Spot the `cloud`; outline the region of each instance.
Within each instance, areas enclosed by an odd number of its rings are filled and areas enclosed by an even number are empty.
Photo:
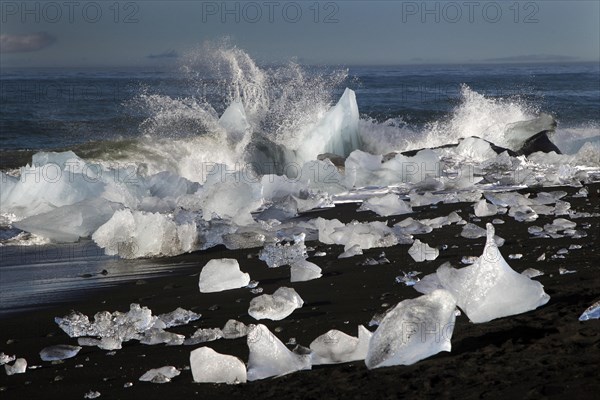
[[[12,53],[33,52],[41,50],[51,45],[56,42],[56,38],[52,35],[46,32],[38,32],[40,33],[26,34],[0,34],[0,53]]]
[[[161,59],[174,58],[178,58],[179,54],[174,50],[168,50],[158,54],[151,54],[147,56],[147,58],[154,59]]]
[[[498,58],[494,58],[483,60],[489,62],[553,62],[560,62],[577,61],[579,58],[575,57],[560,55],[537,54],[532,54],[528,55],[523,55],[504,57]]]

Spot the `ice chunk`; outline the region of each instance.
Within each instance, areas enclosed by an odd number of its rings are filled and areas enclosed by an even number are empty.
[[[305,260],[302,260],[291,264],[291,275],[290,282],[295,282],[306,281],[320,278],[322,275],[322,271],[320,267],[313,263]]]
[[[248,225],[254,222],[251,213],[259,208],[263,203],[263,201],[260,183],[246,182],[239,174],[232,178],[228,178],[225,172],[221,181],[215,181],[209,176],[201,194],[203,216],[204,220],[208,221],[215,217],[235,222],[238,225]]]
[[[183,344],[188,345],[195,345],[201,343],[217,340],[223,337],[223,333],[221,329],[217,328],[201,328],[196,330],[192,336],[184,341]]]
[[[63,331],[71,337],[90,336],[101,337],[99,347],[108,350],[121,349],[121,342],[134,339],[139,340],[143,337],[143,333],[153,327],[157,323],[158,318],[152,315],[151,311],[146,307],[142,307],[138,304],[132,303],[127,313],[102,311],[98,313],[94,316],[94,323],[90,322],[87,316],[75,311],[62,318],[56,316],[55,321]]]
[[[451,337],[454,329],[456,301],[451,293],[445,290],[436,290],[430,293],[414,299],[405,300],[399,303],[391,310],[385,316],[371,338],[368,352],[365,362],[369,369],[395,365],[410,365],[442,351],[451,351]]]
[[[283,319],[292,314],[295,309],[301,308],[304,303],[302,299],[293,288],[281,287],[274,292],[273,295],[263,295],[253,298],[250,302],[249,310],[248,311],[249,315],[258,320],[262,319],[279,320]]]
[[[203,383],[221,383],[232,384],[245,383],[247,379],[246,366],[241,360],[233,356],[221,354],[208,347],[203,347],[193,350],[190,354],[190,364],[194,382]]]
[[[7,375],[11,375],[25,373],[27,367],[27,363],[26,359],[22,358],[17,358],[15,362],[11,365],[10,364],[6,364],[4,365],[5,369]]]
[[[97,391],[90,390],[84,395],[84,399],[95,399],[101,396],[101,393]]]
[[[224,327],[222,328],[222,332],[223,338],[228,339],[233,339],[240,338],[246,336],[249,328],[245,324],[241,322],[236,320],[231,319],[226,322]]]
[[[521,272],[521,274],[528,277],[529,278],[533,278],[535,277],[544,275],[544,273],[543,272],[533,268],[527,268],[527,269]]]
[[[266,326],[259,324],[251,329],[248,334],[247,341],[249,349],[248,367],[247,376],[249,381],[254,381],[271,377],[284,375],[301,370],[311,369],[311,359],[310,355],[302,355],[291,352],[276,336],[272,334]]]
[[[71,358],[77,355],[81,348],[80,346],[64,345],[55,345],[46,347],[40,351],[40,358],[44,361],[51,361],[62,360],[66,359]]]
[[[338,256],[338,260],[339,259],[349,258],[357,255],[362,255],[363,253],[362,249],[361,249],[360,245],[356,244],[345,251]]]
[[[107,255],[118,255],[124,258],[133,258],[159,256],[171,256],[195,250],[195,246],[198,236],[195,222],[179,224],[169,217],[158,213],[147,213],[125,209],[116,211],[113,216],[92,235],[92,239],[101,247],[105,249]]]
[[[166,328],[179,326],[188,324],[189,322],[197,320],[201,318],[201,314],[199,314],[179,307],[172,312],[158,315],[158,319],[160,319],[164,324]]]
[[[407,273],[406,273],[402,271],[403,275],[398,276],[394,279],[398,283],[403,283],[407,286],[413,286],[419,282],[420,280],[417,275],[418,275],[422,272],[415,271],[411,271]]]
[[[0,366],[14,361],[16,359],[16,355],[10,356],[2,352],[1,354],[0,352]]]
[[[534,221],[538,218],[538,214],[529,206],[525,205],[521,205],[519,206],[511,206],[508,213],[512,217],[517,221],[522,222],[530,222]]]
[[[141,338],[140,343],[148,345],[164,344],[171,345],[180,345],[184,343],[185,337],[186,336],[166,331],[162,329],[156,328],[152,328],[144,332],[143,338]]]
[[[426,260],[429,261],[435,260],[439,255],[439,251],[437,248],[433,248],[417,239],[416,239],[411,247],[408,252],[411,257],[417,262],[422,262]]]
[[[250,281],[250,277],[248,273],[241,272],[238,261],[234,259],[212,259],[204,266],[200,274],[199,281],[199,288],[201,293],[208,293],[217,292],[245,287]]]
[[[412,208],[395,194],[391,193],[380,197],[373,197],[363,202],[358,211],[363,211],[370,210],[381,216],[399,215],[413,212]]]
[[[336,228],[341,228],[346,226],[337,219],[329,220],[320,217],[311,221],[315,225],[319,232],[318,240],[323,243],[328,244],[332,244],[336,243],[329,237],[334,232]]]
[[[427,294],[439,289],[443,289],[443,287],[439,280],[436,273],[433,273],[426,275],[421,279],[419,281],[415,282],[413,286],[416,291],[423,294]]]
[[[473,239],[487,236],[486,235],[486,230],[476,225],[471,223],[467,223],[467,224],[463,226],[463,229],[461,233],[461,236],[469,239]],[[496,235],[494,238],[495,244],[500,247],[504,244],[504,239]]]
[[[354,150],[359,148],[361,142],[358,129],[359,114],[354,91],[347,88],[344,92],[336,105],[329,110],[316,125],[307,128],[307,132],[302,132],[297,136],[303,139],[296,151],[298,158],[302,161],[306,161],[315,160],[319,154],[328,153],[336,154],[342,156],[347,156]]]
[[[272,244],[268,244],[259,252],[259,259],[266,262],[270,268],[276,268],[284,265],[288,265],[305,260],[308,256],[304,242],[305,234],[302,233],[294,237],[294,243],[292,244],[287,243],[285,244],[278,243]]]
[[[579,321],[584,321],[592,319],[599,319],[600,317],[600,301],[597,301],[585,310],[579,318]]]
[[[328,236],[337,244],[344,245],[345,252],[355,245],[359,245],[362,250],[378,247],[389,247],[398,244],[398,239],[391,228],[384,222],[376,221],[365,223],[361,223],[354,221],[342,227],[336,229]]]
[[[155,383],[167,383],[171,381],[171,379],[181,374],[174,366],[165,366],[160,368],[154,369],[150,369],[139,378],[140,381],[145,381]]]
[[[437,269],[437,275],[442,285],[456,297],[458,306],[464,311],[472,322],[479,323],[506,316],[527,312],[547,303],[550,297],[545,293],[542,284],[516,272],[506,263],[494,241],[494,225],[487,223],[487,239],[483,254],[473,265],[458,269],[444,265]]]
[[[71,205],[66,205],[41,214],[34,215],[14,223],[13,226],[17,228],[52,240],[56,242],[75,242],[81,237],[88,237],[111,218],[115,211],[121,206],[103,199],[90,199]]]
[[[408,235],[419,234],[425,234],[430,233],[433,229],[430,225],[425,224],[421,221],[415,220],[410,217],[399,222],[394,225],[394,231],[399,233]]]
[[[577,225],[577,223],[563,218],[558,218],[553,220],[552,224],[545,224],[544,227],[544,231],[548,232],[549,233],[554,233],[566,230],[575,228]]]
[[[485,199],[482,199],[475,204],[474,208],[474,212],[477,217],[484,217],[496,215],[498,211],[498,207],[496,205],[488,203]]]
[[[364,360],[367,354],[370,339],[373,334],[361,325],[358,328],[358,337],[350,336],[338,330],[333,329],[315,339],[310,345],[312,352],[312,365],[331,364],[343,363],[360,360]]]

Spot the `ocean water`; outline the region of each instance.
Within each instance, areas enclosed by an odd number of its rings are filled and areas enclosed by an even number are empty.
[[[32,156],[39,151],[71,151],[91,165],[99,165],[113,172],[132,166],[140,185],[116,180],[107,183],[103,201],[119,202],[133,210],[156,210],[166,227],[163,234],[144,238],[151,243],[171,249],[169,223],[196,236],[208,228],[194,202],[181,204],[146,199],[150,184],[164,185],[162,192],[181,190],[182,178],[204,184],[197,167],[206,162],[233,165],[240,161],[289,160],[292,153],[317,155],[313,148],[319,141],[305,139],[340,97],[352,105],[353,96],[344,89],[353,89],[359,114],[357,125],[362,150],[377,154],[441,146],[469,136],[478,136],[504,147],[511,141],[507,129],[512,123],[530,120],[542,113],[553,115],[558,125],[552,139],[563,153],[575,156],[569,161],[580,165],[577,154],[586,143],[593,142],[581,162],[600,169],[600,66],[593,63],[514,65],[476,65],[316,67],[290,64],[260,66],[242,49],[214,47],[186,55],[178,64],[162,68],[3,69],[0,78],[0,169],[9,175],[2,174],[2,199],[9,195],[23,166],[32,162]],[[12,226],[15,221],[93,198],[96,188],[94,179],[82,186],[64,181],[65,186],[23,187],[7,209],[0,203],[0,315],[84,296],[87,289],[169,272],[173,269],[194,266],[194,261],[151,257],[127,261],[108,254],[92,240],[84,237],[73,243],[51,243],[43,237],[30,235]],[[224,132],[218,118],[236,100],[242,104],[248,126],[244,132]],[[553,176],[573,176],[575,169],[559,170],[556,159],[551,167]],[[76,225],[78,216],[67,215],[71,220],[58,223]],[[546,168],[538,165],[529,169],[543,175]],[[43,191],[58,189],[56,197]],[[349,106],[343,110],[351,116],[353,108]],[[188,249],[173,251],[177,255],[194,249]],[[172,242],[184,246],[182,237]]]
[[[567,153],[576,152],[571,140],[600,135],[600,67],[596,63],[485,65],[384,66],[330,67],[306,67],[295,65],[257,67],[260,71],[249,72],[239,65],[244,81],[234,82],[235,71],[222,72],[240,60],[229,54],[228,64],[215,75],[214,71],[200,67],[192,71],[183,63],[163,68],[4,69],[0,78],[1,113],[0,118],[0,164],[3,169],[20,167],[30,160],[33,151],[73,149],[81,157],[102,158],[127,157],[127,152],[139,151],[139,141],[178,139],[184,147],[187,139],[210,134],[210,125],[203,120],[206,113],[221,114],[235,90],[242,90],[248,98],[254,97],[255,113],[265,112],[259,107],[268,107],[271,114],[261,117],[261,129],[273,137],[281,136],[280,127],[293,128],[315,121],[349,87],[355,91],[361,118],[363,136],[375,152],[382,149],[399,151],[451,142],[459,137],[477,135],[501,144],[502,138],[489,133],[497,125],[531,117],[540,112],[551,114],[559,122],[555,143]],[[432,132],[439,137],[432,141]]]

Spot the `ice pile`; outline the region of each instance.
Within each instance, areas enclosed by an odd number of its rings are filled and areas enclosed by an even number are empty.
[[[414,299],[405,300],[397,304],[392,310],[388,311],[370,340],[368,352],[365,362],[369,369],[397,365],[410,365],[439,352],[451,350],[451,339],[454,328],[456,301],[451,293],[445,290],[436,290],[430,293]]]
[[[471,321],[477,323],[486,322],[496,318],[527,312],[547,303],[550,297],[545,293],[541,284],[523,275],[516,272],[506,263],[494,241],[494,226],[488,222],[487,227],[487,240],[483,253],[474,264],[460,269],[455,269],[447,265],[440,266],[436,273],[441,285],[455,296],[458,305],[467,315]]]
[[[291,275],[290,282],[294,282],[307,281],[320,278],[322,275],[322,271],[320,267],[313,263],[305,260],[301,260],[291,264]]]
[[[182,336],[163,331],[167,326],[165,320],[173,326],[199,318],[197,314],[182,309],[178,309],[168,314],[163,314],[159,317],[153,316],[151,310],[133,302],[128,313],[102,311],[95,314],[93,323],[86,315],[76,311],[72,311],[64,317],[56,317],[55,321],[64,332],[72,338],[77,337],[79,345],[96,346],[105,350],[114,350],[122,348],[122,342],[133,340],[139,340],[143,343],[152,344],[165,343],[174,345],[181,344]]]
[[[194,382],[205,383],[221,383],[232,384],[245,383],[247,379],[246,365],[241,360],[233,356],[221,354],[208,347],[203,347],[193,350],[190,354],[190,364]]]
[[[308,257],[305,244],[304,245],[305,234],[301,232],[301,234],[294,236],[294,244],[287,243],[283,244],[280,243],[268,244],[259,252],[259,259],[266,262],[270,269],[286,265],[290,265],[304,260]]]
[[[271,295],[266,294],[254,298],[250,301],[250,305],[248,311],[249,315],[258,320],[262,319],[279,320],[283,319],[292,314],[295,309],[301,308],[304,303],[304,301],[293,288],[281,287]]]
[[[249,349],[249,354],[247,375],[248,381],[253,381],[263,379],[270,377],[285,375],[296,371],[310,369],[312,368],[310,354],[297,354],[291,351],[274,335],[269,330],[266,326],[259,324],[251,329],[248,334],[247,341]]]
[[[597,301],[585,310],[579,318],[579,321],[584,321],[592,319],[599,319],[600,317],[600,301]]]
[[[226,290],[235,289],[247,286],[250,281],[250,277],[248,273],[241,272],[238,261],[234,259],[212,259],[205,265],[201,271],[199,279],[199,290],[203,293],[207,293],[218,292]]]
[[[435,260],[439,255],[439,251],[437,248],[433,248],[417,239],[416,239],[411,247],[408,251],[409,255],[413,258],[414,261],[418,262],[422,262],[426,260],[429,261]]]
[[[155,369],[151,369],[144,373],[138,380],[143,381],[154,383],[167,383],[171,381],[175,377],[180,375],[180,371],[172,366],[166,366],[159,368]]]
[[[413,212],[412,208],[395,194],[391,193],[380,197],[372,197],[363,202],[358,211],[372,211],[381,216],[388,217],[386,216],[405,214]]]
[[[71,358],[77,355],[81,349],[81,346],[61,345],[55,345],[46,347],[40,351],[40,358],[44,361],[53,361],[62,360],[66,359]]]
[[[370,339],[373,334],[361,325],[358,328],[358,338],[348,335],[341,331],[333,329],[315,339],[310,345],[312,352],[312,365],[331,364],[343,363],[360,360],[364,360],[367,354]]]

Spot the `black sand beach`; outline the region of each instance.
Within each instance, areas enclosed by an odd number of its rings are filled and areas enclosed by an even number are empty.
[[[113,354],[95,347],[84,347],[76,357],[57,364],[41,361],[38,353],[44,347],[55,344],[77,344],[54,323],[54,317],[66,315],[72,308],[90,316],[99,311],[128,311],[130,302],[149,307],[155,315],[181,307],[203,314],[200,320],[169,330],[189,336],[198,328],[221,328],[228,319],[237,319],[247,324],[257,322],[247,314],[248,303],[254,296],[248,288],[202,295],[198,289],[198,274],[206,262],[213,258],[236,258],[241,266],[269,294],[282,286],[293,287],[305,301],[304,306],[282,321],[261,321],[285,344],[291,337],[305,347],[318,336],[334,328],[355,336],[358,324],[367,326],[372,317],[402,300],[419,296],[414,289],[395,282],[395,277],[409,271],[421,271],[421,276],[433,272],[446,260],[458,268],[463,255],[481,255],[485,239],[467,239],[460,237],[461,226],[446,226],[425,235],[414,235],[432,246],[449,245],[436,260],[416,264],[408,254],[409,245],[367,250],[364,255],[338,260],[342,247],[307,241],[307,245],[326,252],[327,256],[308,258],[323,269],[323,277],[314,281],[289,283],[289,267],[270,269],[256,257],[259,249],[229,251],[221,247],[174,258],[173,262],[195,262],[198,267],[175,270],[170,275],[92,292],[86,300],[10,316],[0,320],[0,352],[26,358],[29,366],[41,366],[22,374],[10,376],[0,372],[0,399],[80,399],[91,390],[101,392],[101,399],[180,399],[189,398],[256,399],[279,398],[293,399],[492,398],[549,398],[594,399],[600,392],[598,362],[600,358],[600,320],[578,321],[580,314],[600,297],[600,258],[599,241],[600,221],[598,217],[572,219],[579,225],[590,224],[585,238],[539,239],[527,233],[527,226],[551,223],[555,216],[542,216],[534,223],[521,223],[506,215],[483,218],[475,223],[480,226],[498,217],[506,222],[496,226],[496,234],[507,240],[499,250],[515,271],[537,268],[546,274],[537,278],[551,297],[547,304],[533,311],[480,324],[470,323],[464,313],[457,318],[450,353],[442,353],[412,365],[368,370],[362,362],[317,367],[278,378],[237,385],[195,384],[189,369],[189,351],[201,346],[147,346],[135,341],[127,342]],[[334,208],[309,213],[301,217],[337,218],[346,223],[352,220],[387,220],[389,226],[409,216],[420,219],[447,215],[454,210],[471,223],[472,203],[419,207],[414,214],[382,218],[370,212],[356,212],[357,204],[338,205]],[[562,190],[570,193],[564,199],[578,212],[600,213],[599,184],[591,184],[588,198],[573,198],[578,187],[527,189],[521,193]],[[137,381],[146,370],[171,365],[183,370],[171,383],[159,384]],[[246,362],[248,358],[246,338],[231,340],[222,339],[204,344],[222,353],[236,355]],[[391,264],[366,266],[357,265],[369,257],[377,257],[383,250]],[[563,259],[551,259],[552,254],[572,244],[580,244],[583,248],[569,251]],[[508,254],[523,253],[522,259],[508,260]],[[577,271],[571,274],[559,275],[560,267]],[[547,254],[545,261],[535,261],[543,253]],[[134,385],[125,389],[126,382]]]

